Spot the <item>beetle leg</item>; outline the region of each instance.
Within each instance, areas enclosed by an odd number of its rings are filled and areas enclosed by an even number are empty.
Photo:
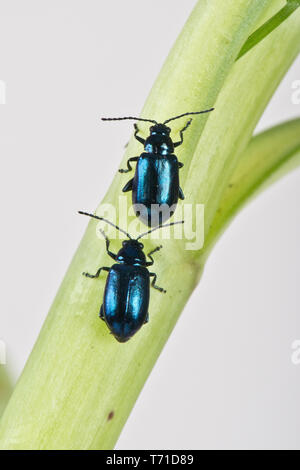
[[[102,304],[100,310],[99,314],[99,318],[103,320],[104,320],[104,315],[103,306]]]
[[[179,187],[179,198],[183,200],[185,199],[185,197],[183,191],[181,187]]]
[[[133,179],[132,179],[130,180],[129,180],[123,188],[122,190],[123,192],[127,192],[132,190],[133,183]]]
[[[145,143],[145,139],[144,139],[136,134],[140,133],[139,132],[139,129],[136,123],[134,125],[135,130],[134,135],[134,136],[140,143],[144,145]]]
[[[149,312],[148,312],[145,319],[144,324],[148,323],[149,321]]]
[[[138,155],[137,157],[133,157],[128,159],[127,162],[127,169],[119,169],[118,171],[121,173],[127,173],[131,171],[132,171],[132,167],[130,163],[131,162],[137,162],[138,158],[139,159]]]
[[[85,272],[81,273],[85,276],[91,278],[98,278],[100,274],[101,270],[103,270],[109,272],[110,268],[108,267],[103,267],[99,268],[97,272],[93,275],[89,273]]]
[[[167,293],[165,292],[167,291],[162,288],[156,285],[156,283],[157,275],[154,273],[149,273],[153,278],[151,285],[153,287],[163,293]]]
[[[117,255],[110,251],[109,249],[110,241],[108,237],[105,232],[101,229],[99,230],[101,234],[102,234],[105,239],[106,243],[106,249],[107,253],[112,259],[116,260]]]
[[[180,141],[174,143],[174,148],[177,147],[183,143],[183,133],[190,125],[192,121],[192,119],[189,119],[184,127],[181,129],[180,134]]]
[[[184,163],[180,162],[178,162],[178,168],[181,169],[184,165]]]
[[[152,261],[148,262],[147,261],[147,266],[150,266],[154,264],[154,260],[151,255],[158,251],[162,248],[162,245],[161,245],[157,247],[147,254],[147,255],[150,259]]]

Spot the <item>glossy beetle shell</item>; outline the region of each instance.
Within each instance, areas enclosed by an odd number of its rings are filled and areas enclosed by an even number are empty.
[[[148,319],[148,311],[150,292],[150,287],[149,272],[145,267],[121,264],[114,264],[111,268],[108,275],[105,288],[103,303],[101,310],[101,314],[111,332],[119,342],[126,342],[137,332]]]
[[[143,222],[150,226],[156,226],[165,222],[174,212],[178,201],[179,193],[179,171],[178,160],[176,156],[172,154],[164,156],[158,154],[148,153],[142,153],[137,163],[132,186],[132,202],[136,213]]]

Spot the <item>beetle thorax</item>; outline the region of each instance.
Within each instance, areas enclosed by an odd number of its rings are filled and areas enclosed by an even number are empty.
[[[122,264],[136,265],[140,265],[145,266],[146,264],[146,259],[145,255],[143,251],[143,244],[135,240],[127,240],[123,242],[122,247],[119,251],[117,255],[117,261]]]
[[[150,127],[150,136],[146,139],[144,147],[146,152],[151,153],[157,154],[163,156],[168,155],[173,153],[174,149],[173,143],[170,137],[170,128],[163,124],[158,124]]]

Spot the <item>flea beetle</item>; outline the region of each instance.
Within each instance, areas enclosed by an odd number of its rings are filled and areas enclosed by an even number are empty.
[[[184,200],[184,194],[180,186],[179,179],[179,169],[183,167],[183,163],[179,161],[174,153],[174,149],[183,143],[183,133],[190,125],[193,119],[189,119],[185,125],[180,131],[180,140],[174,143],[170,136],[171,129],[166,124],[176,119],[186,116],[211,112],[215,108],[211,108],[206,110],[197,112],[190,112],[179,115],[160,123],[152,119],[146,119],[134,117],[108,118],[101,118],[105,121],[124,120],[133,120],[153,123],[149,130],[151,134],[145,139],[139,135],[139,129],[136,123],[134,125],[135,130],[134,135],[137,140],[144,146],[144,152],[139,156],[129,158],[127,162],[127,169],[120,169],[119,173],[127,173],[132,171],[131,163],[136,162],[135,176],[129,180],[123,188],[123,192],[132,191],[132,202],[136,215],[145,223],[149,226],[157,226],[164,222],[173,215],[179,198]]]
[[[106,248],[107,254],[117,262],[110,267],[100,267],[95,274],[90,274],[84,271],[83,275],[90,278],[98,278],[102,270],[108,272],[102,305],[100,309],[99,317],[106,323],[110,331],[119,342],[126,342],[147,322],[149,317],[148,310],[150,294],[150,278],[152,278],[151,286],[161,292],[166,293],[164,289],[156,285],[156,280],[157,276],[154,272],[150,272],[147,268],[153,265],[154,261],[152,255],[163,247],[161,246],[157,247],[148,253],[148,257],[151,261],[147,261],[143,250],[144,246],[139,240],[146,235],[158,229],[177,224],[184,223],[181,221],[159,226],[140,235],[135,239],[128,233],[106,219],[86,212],[79,211],[79,213],[107,223],[126,235],[129,239],[123,241],[121,249],[115,254],[109,250],[110,241],[104,231],[100,230],[106,241]]]

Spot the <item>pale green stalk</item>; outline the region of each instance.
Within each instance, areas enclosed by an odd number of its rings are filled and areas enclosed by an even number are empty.
[[[91,221],[89,226],[62,284],[37,342],[6,410],[0,425],[0,444],[2,448],[64,449],[105,449],[113,447],[133,405],[176,321],[201,274],[205,252],[196,253],[185,251],[185,241],[165,239],[163,252],[157,253],[155,267],[159,281],[169,292],[165,295],[152,291],[150,307],[150,322],[128,343],[118,344],[97,317],[102,296],[105,278],[94,281],[81,277],[82,270],[96,271],[98,267],[112,263],[105,251],[104,243],[95,236],[95,222]],[[298,52],[300,44],[300,15],[298,10],[260,43],[234,64],[243,45],[254,30],[282,7],[283,2],[271,0],[209,0],[198,3],[168,58],[151,92],[142,114],[160,120],[187,110],[203,109],[215,104],[216,110],[209,116],[195,119],[185,137],[185,143],[177,154],[185,164],[182,180],[187,202],[205,203],[205,228],[207,241],[216,223],[216,215],[229,182],[248,142],[255,125],[279,81]],[[104,200],[116,205],[125,178],[117,174]],[[132,140],[123,160],[139,153],[141,147]],[[154,242],[145,243],[147,251]],[[114,242],[112,248],[116,250],[120,243]]]

